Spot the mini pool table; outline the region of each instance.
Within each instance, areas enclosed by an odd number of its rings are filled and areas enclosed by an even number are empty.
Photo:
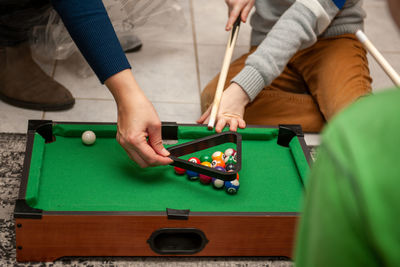
[[[29,121],[27,146],[20,190],[15,210],[17,261],[51,261],[64,256],[142,256],[177,255],[210,256],[291,256],[292,252],[296,222],[300,209],[310,158],[301,130],[298,126],[270,127],[249,127],[238,131],[242,138],[242,164],[240,172],[240,188],[237,194],[231,195],[225,192],[175,174],[171,165],[142,169],[132,162],[115,139],[116,124],[80,123],[66,123],[47,121]],[[206,126],[163,123],[162,134],[167,147],[176,144],[180,144],[214,134],[207,130]],[[96,133],[97,139],[93,146],[82,145],[81,133],[89,129]],[[228,143],[194,153],[198,156],[217,150],[221,150],[234,145]]]

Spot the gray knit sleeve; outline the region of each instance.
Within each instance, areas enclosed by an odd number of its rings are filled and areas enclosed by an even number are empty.
[[[247,93],[252,102],[254,99],[265,86],[270,84],[275,78],[281,74],[284,68],[292,56],[298,51],[312,45],[316,42],[317,38],[329,25],[339,10],[335,5],[332,0],[297,0],[278,20],[266,37],[258,47],[255,52],[250,55],[246,61],[245,66],[241,72],[230,81],[239,84]]]

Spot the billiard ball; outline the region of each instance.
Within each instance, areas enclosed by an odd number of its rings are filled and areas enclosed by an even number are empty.
[[[92,131],[87,131],[83,132],[82,136],[82,140],[83,144],[87,145],[91,145],[95,143],[96,139],[96,136],[94,132]]]
[[[235,164],[237,163],[237,161],[235,157],[236,156],[230,156],[225,158],[225,163],[228,164],[230,163]]]
[[[236,169],[236,165],[232,163],[228,163],[228,165],[227,163],[225,167],[226,171],[234,170],[233,171]]]
[[[175,166],[174,169],[176,174],[181,175],[185,174],[186,170]]]
[[[240,185],[238,180],[236,179],[237,180],[229,181],[225,181],[224,185],[225,187],[226,192],[230,194],[236,194],[239,189]]]
[[[199,173],[193,171],[187,170],[186,169],[186,173],[187,175],[189,180],[193,181],[199,179]]]
[[[220,171],[225,172],[226,171],[224,167],[220,166],[216,166],[215,169]]]
[[[203,162],[210,162],[211,163],[212,162],[212,158],[208,155],[203,155],[200,157],[200,161]]]
[[[224,181],[220,179],[214,178],[212,178],[212,184],[215,188],[220,189],[224,187]]]
[[[219,159],[224,160],[225,158],[225,157],[224,153],[220,151],[217,151],[212,154],[212,159],[215,160]]]
[[[226,149],[224,154],[225,154],[226,157],[233,156],[236,152],[236,150],[232,148],[227,148],[229,149]]]
[[[206,161],[204,162],[202,162],[201,165],[209,167],[212,167],[212,164],[210,162]]]
[[[212,177],[206,175],[200,174],[199,173],[199,178],[201,183],[204,184],[208,184],[212,182]]]
[[[223,160],[219,159],[214,159],[211,164],[213,168],[214,168],[218,166],[222,166],[221,167],[225,168],[225,162]]]
[[[193,163],[200,164],[200,159],[196,157],[192,157],[187,160]]]

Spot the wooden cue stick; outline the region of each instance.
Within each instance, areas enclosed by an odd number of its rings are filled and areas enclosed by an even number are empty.
[[[216,119],[217,114],[222,96],[223,91],[226,79],[230,64],[235,44],[237,39],[240,26],[240,15],[239,15],[233,26],[233,27],[230,33],[227,45],[223,62],[215,94],[212,108],[208,125],[208,129],[213,129]]]
[[[364,33],[360,30],[359,29],[356,33],[357,38],[361,41],[368,51],[375,59],[381,67],[389,77],[396,86],[400,88],[400,77],[388,62],[372,43]]]

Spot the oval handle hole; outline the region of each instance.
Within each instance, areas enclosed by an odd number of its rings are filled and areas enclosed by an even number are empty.
[[[149,239],[148,242],[153,251],[159,254],[194,254],[202,250],[205,246],[208,241],[205,236],[203,232],[197,229],[193,228],[163,228],[165,229],[160,229],[154,232]]]

